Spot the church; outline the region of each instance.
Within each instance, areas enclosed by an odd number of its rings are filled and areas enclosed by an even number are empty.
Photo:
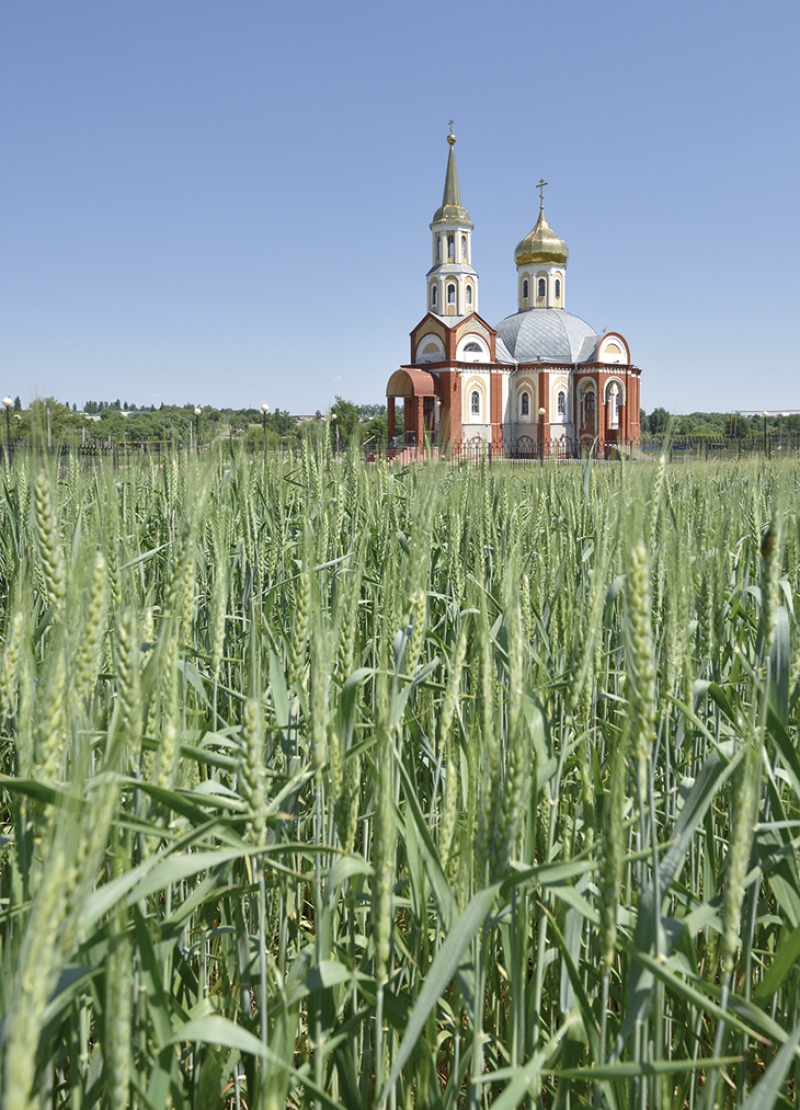
[[[627,341],[619,331],[598,334],[583,319],[566,311],[568,247],[548,225],[544,210],[544,180],[539,182],[540,204],[537,223],[515,248],[518,309],[493,327],[480,316],[478,275],[473,265],[472,222],[461,200],[455,153],[456,138],[451,127],[443,199],[432,220],[431,266],[426,276],[426,314],[410,334],[410,361],[391,374],[387,387],[389,443],[400,443],[396,436],[396,404],[403,400],[405,447],[420,448],[426,441],[454,454],[486,451],[511,457],[578,457],[589,452],[601,457],[615,457],[640,443],[640,370],[633,365]]]

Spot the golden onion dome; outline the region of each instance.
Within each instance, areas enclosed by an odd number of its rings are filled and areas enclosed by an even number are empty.
[[[569,254],[567,244],[553,232],[546,220],[542,203],[537,223],[533,229],[517,246],[515,250],[515,261],[517,265],[527,265],[543,263],[562,265],[567,264]]]

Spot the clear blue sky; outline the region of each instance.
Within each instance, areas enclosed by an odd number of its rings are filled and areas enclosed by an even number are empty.
[[[0,392],[82,402],[98,399],[241,406],[263,402],[299,413],[325,408],[337,393],[360,403],[382,402],[388,375],[408,357],[408,333],[424,313],[431,216],[442,199],[448,119],[455,118],[462,198],[475,224],[473,243],[482,315],[492,324],[516,309],[514,247],[536,222],[538,177],[546,177],[548,222],[570,245],[567,308],[597,327],[622,331],[643,371],[642,404],[671,409],[800,408],[797,331],[800,273],[798,269],[800,9],[795,0],[768,0],[759,6],[720,0],[579,0],[441,4],[149,0],[124,3],[3,0],[0,17]]]

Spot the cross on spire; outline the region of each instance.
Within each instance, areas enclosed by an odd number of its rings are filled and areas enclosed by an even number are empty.
[[[549,184],[542,177],[539,182],[537,187],[539,191],[540,199],[540,210],[543,210],[544,206],[544,188]]]

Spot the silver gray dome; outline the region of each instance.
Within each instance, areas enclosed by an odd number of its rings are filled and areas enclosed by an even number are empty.
[[[521,364],[538,361],[569,364],[591,361],[600,339],[588,323],[561,309],[536,308],[521,311],[507,317],[497,325],[497,334],[517,364]]]

